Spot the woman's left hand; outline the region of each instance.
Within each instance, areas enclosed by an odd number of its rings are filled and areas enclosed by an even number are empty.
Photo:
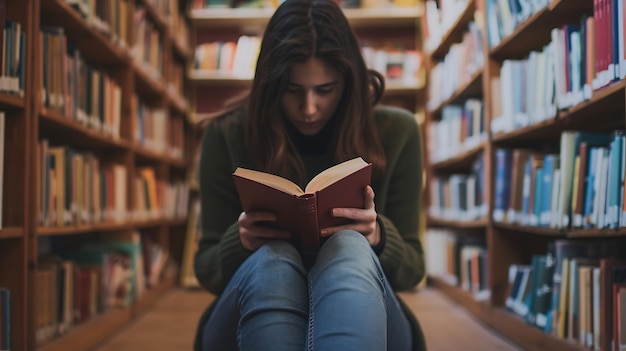
[[[326,237],[331,235],[339,231],[348,229],[357,231],[364,235],[371,247],[377,245],[380,241],[380,229],[376,221],[377,213],[375,209],[374,198],[375,194],[371,186],[367,186],[364,190],[365,194],[364,207],[363,209],[353,208],[335,208],[332,212],[333,216],[338,217],[342,217],[352,219],[354,222],[350,224],[340,226],[325,228],[321,229],[321,236]]]

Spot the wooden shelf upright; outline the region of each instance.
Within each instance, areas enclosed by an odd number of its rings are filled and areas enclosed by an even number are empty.
[[[467,221],[453,221],[432,217],[428,218],[428,228],[444,229],[458,237],[470,234],[484,236],[486,244],[487,282],[489,296],[487,300],[478,299],[458,285],[440,276],[429,276],[429,284],[459,303],[488,325],[526,350],[540,350],[581,351],[585,348],[569,339],[560,339],[531,325],[505,307],[505,301],[510,291],[509,280],[509,267],[514,264],[528,264],[533,254],[545,254],[548,243],[558,240],[575,240],[584,239],[602,242],[626,237],[626,229],[580,229],[564,228],[560,229],[499,222],[493,218],[494,206],[496,161],[495,156],[497,148],[522,148],[541,149],[558,145],[562,133],[568,130],[609,132],[615,130],[623,130],[626,125],[626,80],[614,82],[602,88],[592,91],[590,98],[566,109],[558,110],[553,118],[506,132],[495,133],[491,129],[491,122],[498,116],[494,116],[492,82],[499,77],[504,61],[524,59],[533,51],[542,50],[551,40],[551,29],[574,23],[579,24],[584,15],[594,15],[594,0],[575,1],[561,0],[551,0],[548,5],[531,15],[493,47],[489,47],[488,24],[487,3],[492,0],[469,0],[465,8],[431,54],[428,64],[429,73],[449,52],[452,45],[461,42],[470,22],[475,18],[482,27],[482,57],[485,65],[468,82],[454,91],[451,97],[427,111],[427,126],[432,126],[440,120],[444,107],[452,105],[461,105],[469,98],[482,98],[484,106],[484,121],[487,137],[479,149],[462,149],[457,155],[435,163],[427,153],[427,171],[429,179],[439,176],[444,178],[453,174],[469,174],[472,161],[481,151],[485,156],[484,162],[485,196],[487,209],[487,218]],[[436,137],[434,133],[426,133],[426,144],[432,143]],[[429,76],[429,92],[434,79]]]

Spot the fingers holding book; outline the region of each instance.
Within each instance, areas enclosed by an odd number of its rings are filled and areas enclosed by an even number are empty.
[[[376,222],[377,214],[375,207],[374,199],[375,195],[373,189],[369,185],[364,188],[364,209],[354,208],[335,208],[331,211],[333,216],[351,219],[352,223],[344,225],[326,228],[321,229],[321,236],[326,237],[342,230],[354,230],[363,234],[372,247],[376,245],[380,242],[380,230]]]
[[[242,212],[238,218],[239,232],[240,238],[242,245],[246,250],[255,251],[264,244],[272,240],[287,240],[291,238],[291,234],[284,230],[272,228],[269,224],[277,219],[274,213],[268,212],[254,211],[256,212]]]

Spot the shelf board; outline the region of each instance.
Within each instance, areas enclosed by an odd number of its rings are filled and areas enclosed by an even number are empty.
[[[118,308],[112,309],[82,324],[73,327],[70,332],[57,339],[37,348],[37,351],[64,351],[68,350],[81,351],[85,351],[90,350],[107,338],[119,330],[125,325],[131,321],[131,308]]]
[[[504,230],[513,232],[545,236],[565,237],[567,235],[567,231],[564,229],[547,228],[543,227],[531,226],[526,226],[508,223],[498,222],[494,222],[494,227]]]
[[[0,229],[0,239],[20,238],[24,237],[24,229],[21,227],[6,227]]]
[[[122,222],[118,223],[112,222],[110,223],[104,223],[80,225],[54,226],[47,227],[45,226],[39,226],[37,229],[37,236],[48,236],[71,235],[77,235],[95,232],[118,231],[127,230],[135,227],[135,222]]]
[[[542,331],[536,327],[529,325],[520,317],[510,312],[503,308],[498,307],[491,309],[492,316],[490,325],[498,332],[512,340],[524,349],[529,350],[573,351],[590,350],[568,340],[563,340]]]
[[[90,149],[97,148],[120,149],[128,150],[130,145],[125,139],[115,139],[108,135],[104,134],[80,124],[74,120],[56,111],[47,109],[42,107],[39,116],[39,121],[40,137],[49,137],[53,140],[63,140],[63,142],[81,146]]]
[[[594,92],[590,99],[563,111],[559,112],[558,117],[508,132],[495,135],[492,139],[495,144],[512,144],[540,140],[557,140],[562,132],[567,129],[578,129],[587,131],[602,130],[623,129],[624,125],[623,115],[626,108],[626,81],[619,81]],[[621,106],[617,111],[615,106]]]
[[[488,224],[487,218],[483,218],[469,221],[457,221],[437,218],[429,216],[427,218],[427,225],[430,227],[443,227],[459,229],[486,229]]]
[[[476,300],[471,293],[464,290],[457,286],[451,285],[443,279],[435,276],[428,276],[428,284],[434,287],[456,302],[460,304],[476,316],[484,321],[488,321],[490,316],[490,310],[489,303],[485,301],[485,302]]]
[[[250,87],[252,83],[252,76],[236,76],[230,73],[213,70],[192,70],[188,72],[188,79],[193,83],[198,85],[221,86],[228,85],[226,86],[246,87]]]
[[[522,318],[515,315],[500,307],[491,307],[488,303],[475,300],[473,296],[468,292],[456,286],[450,285],[443,279],[429,275],[428,280],[429,285],[433,286],[450,298],[460,304],[500,334],[510,339],[525,350],[577,351],[589,350],[577,344],[566,340],[559,339],[550,334],[545,333],[537,328],[527,324]]]
[[[551,29],[567,23],[579,23],[581,16],[585,13],[593,13],[593,2],[587,1],[553,0],[550,4],[532,15],[515,29],[512,34],[505,38],[495,47],[490,50],[490,56],[498,60],[511,59],[519,59],[527,56],[530,51],[535,50],[540,50],[551,41]]]
[[[138,2],[145,8],[148,15],[151,18],[152,22],[156,24],[158,28],[160,28],[162,32],[168,31],[168,23],[166,17],[157,9],[153,3],[155,1],[147,0],[139,0]]]
[[[144,294],[133,306],[133,315],[136,316],[145,312],[154,305],[157,301],[159,299],[176,285],[176,276],[164,276],[157,286],[151,288],[146,290]]]
[[[430,54],[431,60],[436,61],[443,59],[448,52],[453,43],[457,43],[462,41],[464,33],[467,31],[467,26],[474,18],[474,14],[476,10],[475,0],[470,0],[463,11],[456,20],[453,25],[444,35],[440,43]]]
[[[420,82],[414,85],[407,85],[400,83],[396,83],[386,84],[385,89],[385,96],[390,96],[413,95],[417,95],[418,92],[424,88],[424,82]]]
[[[435,116],[439,116],[442,112],[444,107],[448,105],[459,104],[468,99],[474,97],[482,96],[483,69],[481,68],[471,76],[468,82],[458,88],[452,95],[433,110],[431,111],[431,115]]]
[[[187,114],[189,109],[188,107],[189,105],[188,103],[180,93],[173,89],[166,89],[166,93],[170,102],[171,107],[177,112],[183,114]]]
[[[192,54],[191,47],[190,49],[189,44],[182,42],[176,36],[172,35],[171,38],[172,45],[174,53],[184,60],[185,61],[189,60],[191,58]]]
[[[619,228],[615,229],[574,229],[568,232],[567,238],[605,238],[603,239],[614,237],[622,237],[626,236],[626,228]]]
[[[238,8],[208,8],[204,9],[195,9],[190,12],[190,19],[195,27],[208,28],[230,27],[253,26],[265,26],[274,12],[274,9],[268,8],[260,9]],[[423,6],[413,6],[415,7],[397,8],[378,8],[356,9],[344,9],[344,12],[351,26],[358,27],[368,26],[369,27],[381,26],[388,27],[416,27],[418,23],[418,19],[423,15]]]
[[[440,172],[459,171],[468,170],[471,166],[474,160],[479,153],[484,150],[485,143],[483,142],[470,149],[461,152],[455,156],[443,161],[436,162],[431,164],[431,168],[436,172]]]
[[[166,221],[166,226],[173,227],[178,227],[183,226],[187,224],[187,218],[174,218],[176,219],[171,219]]]
[[[16,95],[4,92],[0,92],[0,109],[4,110],[17,109],[23,109],[25,106],[25,99]]]
[[[136,144],[132,146],[137,159],[150,163],[162,163],[164,162],[173,167],[178,168],[182,168],[186,169],[187,165],[183,159],[178,159],[170,156],[166,154],[153,151],[144,147]]]
[[[624,112],[626,109],[626,81],[621,80],[593,92],[591,98],[568,109],[560,112],[558,118],[563,121],[566,127],[581,127],[594,129],[599,124],[605,127],[619,125],[621,130],[624,125]],[[614,106],[620,106],[619,111]],[[618,114],[621,118],[614,118]]]
[[[132,64],[134,69],[135,75],[135,82],[137,90],[144,98],[158,98],[162,99],[165,94],[165,88],[162,82],[164,80],[154,77],[150,72],[150,68],[147,67],[148,64],[139,61],[133,58]]]
[[[104,34],[94,28],[83,18],[79,12],[75,10],[66,2],[62,0],[48,0],[40,2],[41,6],[41,21],[42,26],[56,26],[63,27],[65,33],[70,41],[74,43],[80,50],[82,55],[91,63],[96,63],[114,65],[126,64],[128,61],[128,51],[115,44]]]

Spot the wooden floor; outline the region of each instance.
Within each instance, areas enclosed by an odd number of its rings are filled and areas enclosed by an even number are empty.
[[[202,311],[213,298],[203,291],[192,291],[177,289],[169,293],[144,315],[108,340],[94,351],[133,351],[140,350],[163,351],[191,351],[197,321]],[[454,351],[458,350],[471,351],[520,351],[515,346],[491,332],[459,306],[435,290],[428,288],[400,295],[415,312],[425,332],[429,351]]]

